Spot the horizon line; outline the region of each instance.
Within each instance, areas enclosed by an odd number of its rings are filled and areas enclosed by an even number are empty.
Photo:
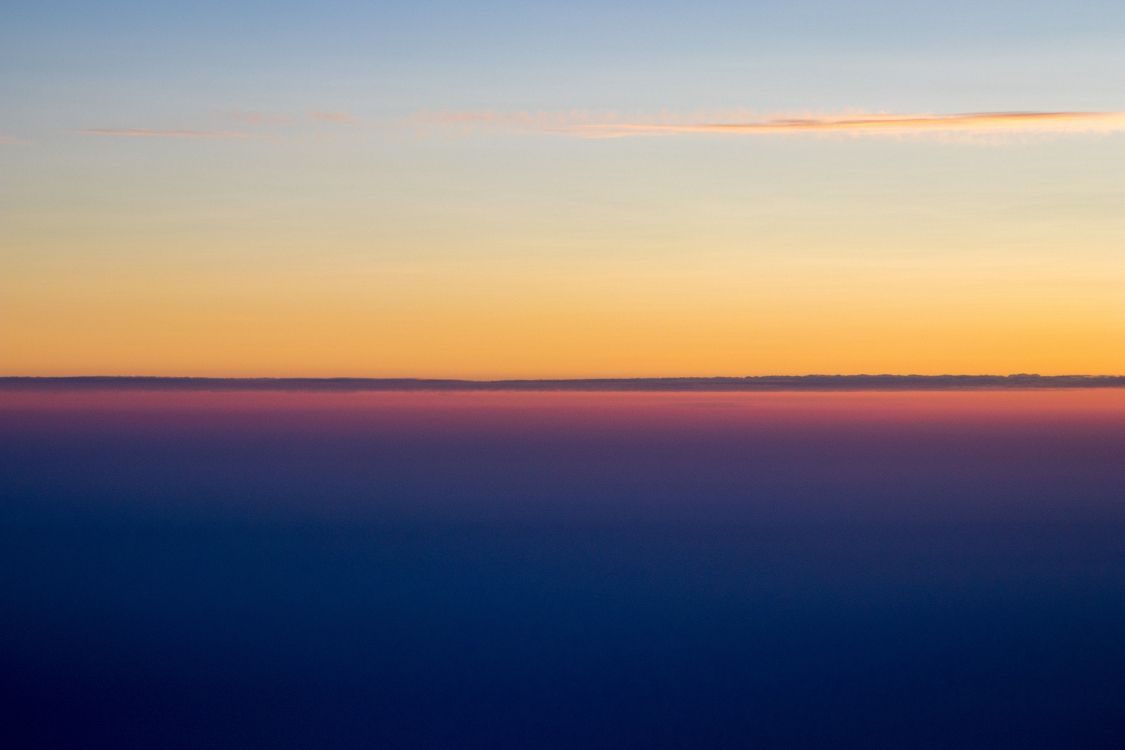
[[[799,375],[710,376],[476,379],[392,377],[259,377],[112,375],[46,376],[0,376],[0,389],[59,388],[182,390],[366,391],[716,391],[860,390],[916,390],[1125,388],[1125,375],[1091,375],[1087,374],[1043,375],[1032,373],[1016,373],[1004,375],[956,374],[925,375],[915,374],[833,374],[814,373]]]

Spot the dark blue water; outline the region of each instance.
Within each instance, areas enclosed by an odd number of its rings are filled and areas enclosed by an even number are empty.
[[[9,411],[0,425],[0,676],[7,747],[374,747],[381,748],[614,747],[1125,747],[1125,420],[1008,420],[714,421],[703,408],[690,421],[442,419],[440,412],[342,415],[314,410],[284,417],[136,412],[128,416]]]

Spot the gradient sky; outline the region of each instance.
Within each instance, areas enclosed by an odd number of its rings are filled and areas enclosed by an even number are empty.
[[[792,374],[814,372],[1125,373],[1125,115],[1125,6],[1119,2],[1012,2],[562,3],[237,3],[45,2],[7,5],[0,21],[0,374],[317,375],[524,377]]]

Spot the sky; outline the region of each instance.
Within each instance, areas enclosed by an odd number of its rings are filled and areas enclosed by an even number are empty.
[[[0,12],[0,375],[595,377],[836,373],[1125,373],[1125,5],[1118,2],[703,2],[699,3],[203,2],[189,4],[50,2],[7,4]]]

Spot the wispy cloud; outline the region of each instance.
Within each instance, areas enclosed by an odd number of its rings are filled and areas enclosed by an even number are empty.
[[[587,138],[611,138],[697,134],[735,135],[846,134],[861,136],[892,136],[960,134],[973,135],[1100,133],[1125,131],[1125,112],[1030,111],[1026,112],[984,112],[951,114],[899,113],[866,113],[839,115],[751,117],[741,114],[699,117],[679,116],[666,113],[650,118],[625,117],[616,114],[523,112],[509,113],[485,112],[450,112],[422,113],[414,117],[414,125],[430,127],[476,128],[481,127],[558,134]]]
[[[335,112],[313,111],[309,114],[313,120],[337,124],[356,125],[360,123],[359,118],[349,114],[341,112]]]
[[[15,145],[28,143],[28,141],[20,138],[2,133],[0,133],[0,145]]]
[[[136,128],[89,128],[76,131],[82,135],[131,138],[162,138],[216,140],[230,140],[255,138],[253,134],[240,131],[218,130],[167,130]]]

